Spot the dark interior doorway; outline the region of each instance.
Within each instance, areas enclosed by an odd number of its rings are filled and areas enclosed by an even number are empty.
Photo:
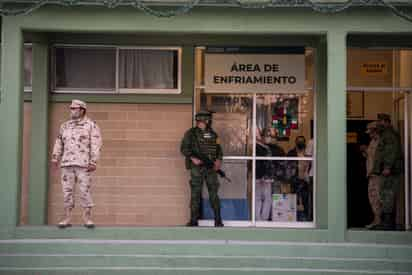
[[[368,145],[369,141],[369,137],[365,132],[367,124],[372,121],[364,120],[347,120],[347,206],[348,228],[363,228],[372,221],[373,215],[368,198],[368,181],[366,175],[366,160],[363,156],[360,149],[360,145]]]

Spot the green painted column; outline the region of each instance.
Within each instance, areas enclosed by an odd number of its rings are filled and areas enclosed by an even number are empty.
[[[328,203],[328,241],[341,242],[345,241],[345,236],[347,224],[346,205],[346,107],[346,32],[342,31],[331,31],[327,33],[327,124],[327,147],[328,173],[327,177],[328,187],[327,197]]]
[[[31,225],[41,225],[46,224],[47,216],[47,200],[48,178],[48,94],[48,46],[47,41],[34,42],[32,47],[33,51],[32,90],[32,119],[31,142],[30,165],[29,196],[28,194],[28,223]]]
[[[13,235],[19,216],[19,208],[21,179],[22,141],[22,119],[23,97],[23,79],[22,75],[23,59],[23,39],[21,29],[8,21],[3,19],[2,30],[2,74],[0,112],[0,127],[1,131],[0,144],[0,186],[1,190],[0,195],[0,237],[4,238],[8,238]]]
[[[182,56],[182,93],[193,100],[194,86],[194,73],[195,69],[194,54],[195,56],[194,50],[194,46],[190,45],[187,45],[182,48],[183,53]]]
[[[327,142],[327,103],[327,47],[326,36],[321,36],[317,45],[315,54],[316,74],[315,94],[316,98],[316,128],[317,132],[316,147],[316,183],[315,187],[316,203],[315,207],[316,219],[317,228],[326,229],[328,226],[328,199],[328,170],[323,168],[328,166],[328,162],[327,155],[328,151]]]

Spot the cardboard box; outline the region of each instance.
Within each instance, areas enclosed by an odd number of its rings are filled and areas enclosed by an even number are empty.
[[[272,221],[285,222],[292,222],[297,220],[296,215],[296,194],[273,194],[272,197]]]
[[[272,213],[272,221],[277,222],[295,222],[296,220],[296,211],[278,210],[274,210]]]
[[[283,194],[287,194],[291,193],[291,184],[289,183],[281,183],[280,187],[282,195]]]

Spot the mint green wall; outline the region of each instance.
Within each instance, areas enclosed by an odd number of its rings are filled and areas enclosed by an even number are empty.
[[[326,114],[327,118],[327,144],[328,176],[327,174],[328,190],[327,194],[328,202],[328,231],[329,239],[340,241],[344,241],[347,226],[346,203],[346,105],[346,33],[343,31],[327,32],[327,73],[328,77],[327,86],[327,110]]]
[[[3,49],[2,79],[3,93],[0,105],[0,126],[7,131],[0,143],[0,174],[2,178],[2,189],[0,207],[9,211],[2,211],[1,231],[3,238],[22,237],[52,237],[123,238],[132,235],[136,238],[168,239],[173,238],[213,239],[222,238],[255,240],[340,241],[348,240],[346,228],[346,144],[345,140],[346,50],[346,37],[348,33],[411,33],[412,24],[383,9],[352,10],[332,15],[325,15],[302,9],[234,9],[200,8],[194,10],[189,14],[171,18],[157,18],[145,15],[133,9],[75,8],[54,7],[41,9],[29,16],[4,17],[2,33]],[[184,90],[181,95],[169,96],[132,96],[128,97],[108,96],[103,101],[114,101],[191,103],[193,87],[192,43],[199,45],[212,44],[238,45],[242,41],[246,45],[255,43],[273,45],[299,45],[303,42],[317,48],[318,95],[317,99],[318,125],[318,147],[318,180],[317,205],[319,229],[236,229],[226,228],[220,232],[213,229],[193,230],[178,228],[167,230],[160,228],[148,230],[141,228],[115,229],[101,229],[93,233],[80,231],[63,232],[44,228],[15,228],[18,215],[18,200],[20,180],[22,86],[21,81],[21,55],[22,31],[33,33],[38,32],[52,33],[48,37],[51,41],[76,43],[76,39],[87,42],[122,44],[140,39],[142,44],[154,44],[182,45],[188,54],[184,59]],[[69,95],[54,95],[51,100],[64,101],[69,100]],[[88,101],[101,101],[101,96],[85,96]],[[58,34],[61,32],[82,32],[80,36]],[[403,235],[397,235],[384,241],[402,240]],[[132,41],[129,35],[139,33]],[[34,174],[38,179],[45,178]],[[45,110],[40,116],[47,114]]]
[[[13,22],[3,22],[2,29],[2,71],[2,77],[0,101],[0,125],[1,131],[0,146],[1,150],[0,163],[0,180],[1,184],[0,201],[1,205],[0,218],[1,222],[0,233],[5,237],[12,236],[18,219],[20,189],[22,145],[22,112],[23,100],[22,96],[23,84],[22,70],[23,54],[23,38],[22,33]]]
[[[327,155],[328,151],[327,136],[327,93],[327,81],[326,77],[327,73],[327,49],[326,36],[322,36],[319,40],[317,50],[315,56],[316,90],[316,125],[317,133],[316,140],[317,144],[316,157],[317,157],[316,164],[316,203],[315,207],[317,222],[319,228],[327,228],[328,216],[328,169],[324,169],[327,165]]]
[[[32,78],[32,104],[31,127],[32,131],[31,140],[30,167],[29,180],[28,213],[28,224],[35,225],[42,225],[47,223],[47,207],[48,167],[49,169],[47,153],[48,154],[48,105],[49,100],[48,83],[48,54],[49,52],[47,39],[44,36],[38,35],[32,42],[33,71]]]

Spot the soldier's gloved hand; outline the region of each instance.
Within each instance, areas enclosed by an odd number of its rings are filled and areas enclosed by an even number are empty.
[[[96,165],[92,164],[89,164],[87,170],[87,172],[92,172],[96,170]]]
[[[195,166],[198,166],[202,164],[202,161],[200,159],[193,157],[190,158],[192,162]]]
[[[382,172],[382,175],[386,177],[390,175],[391,174],[391,170],[389,168],[385,168]]]
[[[217,159],[214,163],[214,170],[216,171],[220,170],[221,166],[221,160]]]

